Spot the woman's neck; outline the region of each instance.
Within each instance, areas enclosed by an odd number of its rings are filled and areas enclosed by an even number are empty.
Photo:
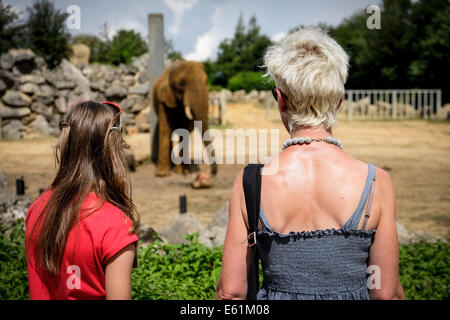
[[[302,137],[321,138],[325,138],[329,136],[332,136],[332,130],[331,128],[327,130],[323,125],[319,125],[321,126],[309,127],[304,127],[294,128],[291,133],[291,138],[298,137]]]

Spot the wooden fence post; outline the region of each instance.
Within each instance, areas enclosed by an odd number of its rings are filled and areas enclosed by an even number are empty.
[[[220,95],[220,121],[221,125],[226,125],[226,106],[227,102],[226,101],[225,90],[221,90]]]

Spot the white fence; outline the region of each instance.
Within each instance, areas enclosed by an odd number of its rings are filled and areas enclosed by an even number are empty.
[[[346,90],[344,100],[338,114],[344,114],[348,120],[359,119],[383,119],[390,118],[394,119],[398,118],[402,119],[411,118],[422,118],[426,119],[431,118],[440,110],[442,102],[442,94],[440,89],[400,89],[398,90],[392,89],[386,90]]]

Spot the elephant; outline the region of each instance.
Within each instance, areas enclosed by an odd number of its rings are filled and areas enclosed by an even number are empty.
[[[152,152],[152,159],[156,164],[155,176],[166,176],[170,174],[172,165],[171,158],[172,143],[171,138],[172,132],[176,129],[183,128],[191,132],[194,128],[194,121],[202,121],[202,137],[208,129],[208,109],[209,105],[207,84],[208,78],[204,68],[203,64],[192,61],[179,60],[172,63],[161,75],[155,82],[153,88],[153,106],[158,118],[157,128],[154,137]],[[217,166],[214,162],[210,168],[213,175],[217,174]],[[204,141],[206,148],[212,141]],[[212,151],[211,156],[215,156]]]

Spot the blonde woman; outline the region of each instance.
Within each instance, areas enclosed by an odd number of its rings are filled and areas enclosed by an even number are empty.
[[[324,32],[315,28],[305,28],[290,34],[281,41],[268,48],[264,58],[267,72],[275,82],[276,86],[273,91],[284,126],[291,136],[276,159],[279,169],[275,174],[265,175],[268,163],[262,168],[261,188],[256,191],[260,198],[258,207],[259,225],[256,234],[256,248],[261,260],[264,278],[261,288],[256,295],[256,299],[401,299],[405,297],[399,280],[398,267],[399,252],[395,221],[396,203],[392,181],[387,173],[371,164],[365,163],[346,153],[341,141],[333,137],[332,130],[336,123],[336,114],[343,98],[348,68],[348,56],[340,46]],[[243,171],[235,179],[230,200],[229,221],[223,252],[223,267],[217,286],[216,299],[246,299],[248,275],[253,256],[250,245],[255,243],[255,239],[246,240],[250,233],[243,184]],[[368,269],[371,279],[367,281]]]

